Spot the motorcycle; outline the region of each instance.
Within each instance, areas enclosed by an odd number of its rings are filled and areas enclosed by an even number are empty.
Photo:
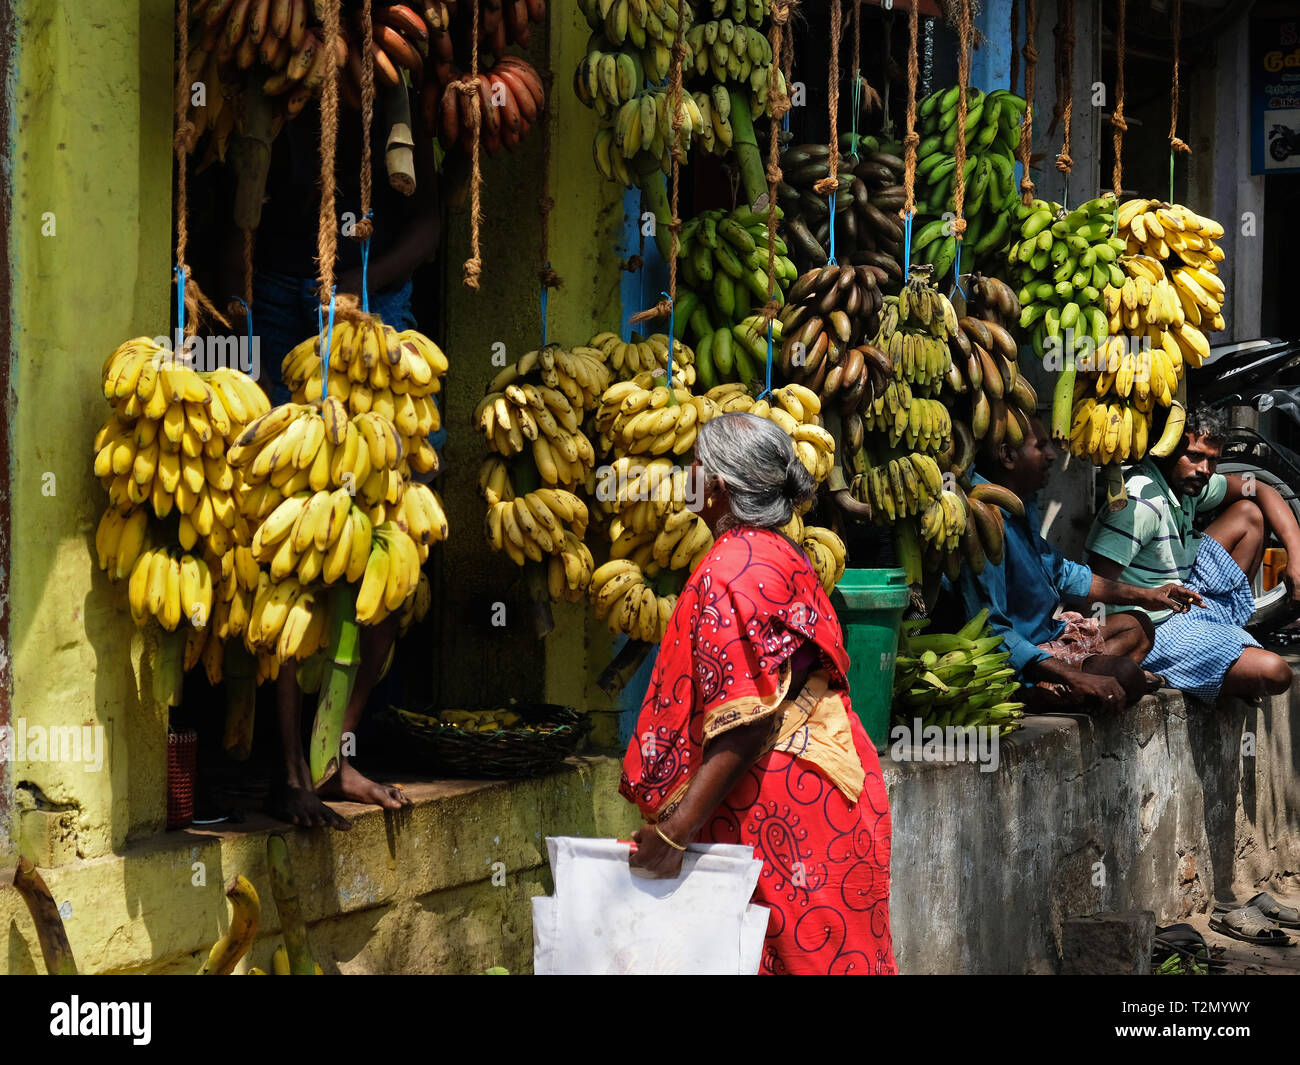
[[[1288,374],[1300,366],[1300,342],[1269,338],[1213,346],[1200,371],[1189,376],[1188,409],[1203,402],[1217,408],[1251,406],[1261,413],[1275,411],[1300,427],[1300,374]],[[1228,430],[1217,469],[1222,474],[1253,475],[1256,481],[1276,489],[1300,522],[1300,454],[1275,439],[1251,428],[1235,425]],[[1256,610],[1246,629],[1258,637],[1270,634],[1294,621],[1300,610],[1290,597],[1283,581],[1265,591],[1259,574],[1254,580]]]
[[[1300,155],[1300,132],[1279,124],[1273,126],[1269,134],[1269,153],[1276,162],[1282,162],[1292,155]]]

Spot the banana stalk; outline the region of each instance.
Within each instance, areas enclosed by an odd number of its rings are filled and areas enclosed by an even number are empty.
[[[185,633],[181,628],[174,632],[168,632],[156,626],[152,626],[156,642],[153,649],[152,660],[152,692],[155,703],[164,706],[171,707],[180,705],[183,688]]]
[[[256,659],[246,650],[241,640],[231,640],[225,648],[223,664],[223,676],[227,692],[226,718],[223,745],[229,755],[239,761],[246,761],[249,756],[253,739],[257,681]]]
[[[416,179],[413,150],[414,144],[408,91],[404,82],[382,90],[382,105],[390,128],[387,139],[385,160],[390,186],[405,196],[413,195],[416,188]]]
[[[22,896],[31,915],[48,973],[52,975],[78,975],[78,970],[60,914],[48,887],[32,863],[24,857],[19,857],[12,884]]]
[[[667,191],[666,180],[659,169],[658,164],[654,162],[648,170],[637,175],[638,186],[643,190],[647,209],[652,212],[656,220],[654,240],[665,261],[671,258],[671,231],[672,211]]]
[[[764,163],[756,138],[750,112],[750,101],[745,93],[733,87],[728,89],[731,102],[730,122],[733,128],[733,147],[745,194],[747,204],[753,204],[769,191]]]
[[[270,163],[273,113],[271,99],[262,91],[260,74],[254,78],[254,72],[249,70],[243,96],[245,109],[242,128],[231,147],[231,160],[236,176],[236,188],[233,205],[233,217],[236,225],[242,229],[255,230],[259,227]]]
[[[330,608],[330,638],[326,649],[327,663],[323,685],[324,689],[313,724],[310,741],[309,758],[313,787],[317,787],[339,769],[339,756],[345,713],[352,694],[360,661],[360,631],[355,619],[356,588],[341,582],[332,590]]]
[[[273,834],[268,837],[267,854],[272,894],[278,913],[291,975],[313,975],[318,971],[312,956],[285,840],[281,835]]]
[[[1068,447],[1070,431],[1074,389],[1077,372],[1074,353],[1071,349],[1065,356],[1064,367],[1059,371],[1054,389],[1051,413],[1051,434],[1054,443]]]

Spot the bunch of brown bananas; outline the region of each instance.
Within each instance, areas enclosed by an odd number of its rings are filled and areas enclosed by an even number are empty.
[[[898,212],[904,205],[902,146],[863,138],[869,144],[851,170],[847,143],[842,147],[838,189],[834,197],[835,250],[837,258],[852,264],[876,266],[887,275],[881,281],[891,289],[903,282],[902,226]],[[805,144],[787,148],[782,155],[783,180],[778,187],[778,199],[787,213],[784,230],[791,255],[802,269],[814,268],[828,260],[832,211],[828,198],[814,191],[816,183],[829,175],[829,146],[817,144]]]
[[[884,272],[870,266],[829,265],[803,273],[790,288],[781,317],[783,336],[779,366],[784,377],[808,386],[825,402],[838,401],[847,409],[855,408],[869,385],[864,357],[854,350],[879,327],[879,313],[884,301],[879,285]]]
[[[399,332],[375,318],[337,322],[329,338],[327,395],[340,401],[351,414],[374,412],[395,426],[403,443],[402,473],[434,474],[438,467],[437,454],[426,438],[441,427],[440,414],[432,397],[439,392],[449,364],[447,358],[433,341],[414,329]],[[322,349],[320,337],[313,337],[296,346],[286,355],[282,365],[283,378],[298,404],[318,403],[322,394]]]
[[[960,404],[976,441],[988,438],[994,448],[1004,440],[1014,448],[1019,447],[1029,429],[1029,419],[1037,409],[1037,393],[1018,369],[1017,344],[1011,333],[996,322],[968,314],[959,320],[958,328],[949,339],[951,367],[945,378],[944,400],[950,405]]]

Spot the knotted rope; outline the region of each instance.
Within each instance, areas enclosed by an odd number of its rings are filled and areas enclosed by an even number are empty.
[[[471,154],[470,258],[463,265],[463,285],[477,292],[482,269],[480,235],[483,218],[481,199],[482,187],[480,134],[482,121],[478,66],[478,45],[481,30],[479,0],[472,0],[472,23],[471,70],[469,78],[462,78],[452,83],[458,92],[470,98]]]
[[[1056,170],[1067,176],[1071,173],[1073,162],[1070,152],[1073,102],[1073,59],[1076,40],[1074,29],[1074,0],[1062,0],[1060,17],[1054,32],[1056,36],[1056,78],[1057,88],[1056,115],[1061,118],[1063,129],[1063,144],[1056,160]],[[1055,129],[1056,121],[1055,115],[1052,128]]]
[[[1034,200],[1035,188],[1030,171],[1035,73],[1038,55],[1035,45],[1037,21],[1036,0],[1026,0],[1026,38],[1023,50],[1025,62],[1025,91],[1026,109],[1022,125],[1019,155],[1023,170],[1020,185],[1023,201],[1027,206]]]
[[[1113,191],[1116,198],[1120,199],[1122,186],[1122,151],[1123,133],[1128,129],[1124,117],[1124,83],[1126,12],[1127,0],[1118,0],[1118,21],[1116,42],[1117,60],[1116,99],[1112,114],[1114,162],[1113,173]]]
[[[958,101],[956,123],[955,157],[954,186],[953,197],[955,218],[953,224],[953,233],[956,238],[959,257],[961,244],[967,226],[964,218],[965,172],[967,157],[965,138],[968,110],[967,92],[970,74],[970,49],[972,28],[970,4],[969,0],[960,0],[959,7]],[[957,268],[961,264],[958,257]]]
[[[814,190],[821,195],[834,197],[839,188],[838,168],[839,160],[838,135],[839,67],[839,50],[842,31],[842,9],[841,0],[831,0],[830,17],[831,49],[828,83],[829,144],[828,175],[814,184]],[[834,202],[830,204],[831,232],[831,245],[833,249],[834,213]]]
[[[768,76],[768,104],[771,115],[770,122],[769,155],[765,174],[768,183],[767,224],[767,284],[768,300],[760,313],[760,327],[766,331],[782,309],[775,299],[776,282],[775,273],[778,195],[778,188],[783,178],[780,162],[779,131],[783,119],[791,107],[787,91],[792,73],[785,65],[789,53],[786,47],[786,28],[797,5],[797,0],[771,0],[769,36],[773,57]]]

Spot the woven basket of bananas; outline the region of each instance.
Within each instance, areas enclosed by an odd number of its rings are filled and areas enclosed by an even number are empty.
[[[592,726],[590,716],[571,707],[554,704],[511,704],[502,708],[474,711],[447,709],[420,713],[390,706],[387,724],[396,747],[410,764],[437,772],[440,776],[460,778],[514,778],[534,776],[553,771],[578,748]]]

